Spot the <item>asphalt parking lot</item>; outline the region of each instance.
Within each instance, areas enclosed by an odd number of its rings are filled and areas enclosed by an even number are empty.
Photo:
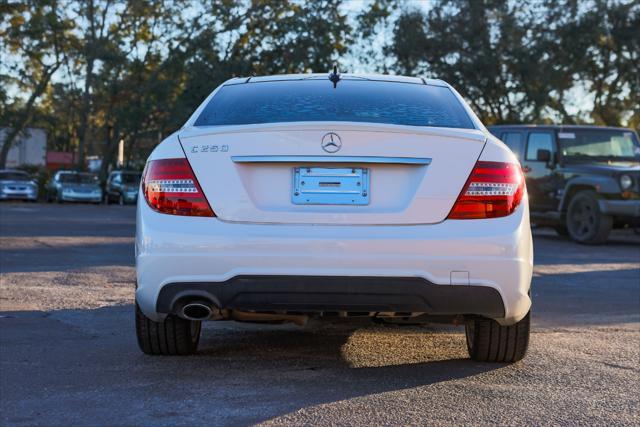
[[[288,325],[260,326],[227,322],[206,323],[199,354],[189,358],[144,356],[136,346],[133,323],[133,244],[135,208],[114,206],[12,204],[0,203],[0,422],[4,425],[138,425],[239,425],[261,423],[268,425],[493,424],[595,424],[640,425],[640,237],[630,232],[616,232],[607,246],[593,247],[579,246],[546,230],[535,231],[534,324],[529,354],[522,362],[512,365],[474,363],[467,358],[462,328],[434,325],[419,327],[313,323],[304,328]]]

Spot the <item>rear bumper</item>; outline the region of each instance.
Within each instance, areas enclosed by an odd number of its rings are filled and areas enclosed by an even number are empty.
[[[60,200],[67,202],[89,202],[98,203],[102,201],[102,195],[94,196],[96,195],[89,195],[75,194],[73,195],[61,195]]]
[[[640,200],[608,200],[604,199],[599,201],[599,205],[601,212],[608,215],[633,218],[640,218]]]
[[[143,202],[138,204],[136,245],[137,301],[142,311],[151,319],[160,320],[170,311],[165,300],[175,298],[177,291],[201,292],[216,299],[220,305],[249,310],[275,310],[276,305],[292,311],[404,311],[455,314],[478,314],[493,318],[503,324],[513,324],[525,316],[530,309],[531,301],[528,295],[532,273],[532,242],[526,203],[508,217],[484,220],[450,220],[430,225],[374,226],[270,224],[229,223],[213,218],[187,217],[160,214],[152,210]],[[484,301],[499,296],[500,304]]]
[[[351,312],[395,312],[412,313],[421,312],[433,315],[476,315],[494,318],[504,318],[504,305],[499,292],[493,288],[481,286],[444,286],[431,283],[422,278],[378,277],[279,276],[238,276],[224,282],[212,283],[179,283],[166,285],[161,289],[157,302],[156,312],[164,314],[176,314],[179,307],[194,297],[206,300],[221,309],[268,311],[280,310],[309,313],[346,311]]]

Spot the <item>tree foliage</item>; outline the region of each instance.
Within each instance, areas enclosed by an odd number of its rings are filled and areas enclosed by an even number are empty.
[[[579,1],[575,0],[518,1],[498,0],[434,0],[429,10],[408,7],[401,11],[395,22],[391,40],[384,47],[387,54],[395,58],[393,70],[405,74],[423,74],[449,81],[459,88],[483,120],[488,123],[524,122],[529,123],[552,121],[567,123],[591,121],[597,124],[638,126],[640,42],[640,2],[616,0]]]
[[[0,26],[0,61],[1,65],[0,80],[0,123],[9,128],[0,152],[0,168],[4,167],[10,147],[25,130],[34,117],[38,101],[48,88],[52,77],[60,67],[69,44],[68,32],[73,23],[60,14],[60,4],[55,0],[30,0],[18,4],[2,5],[3,20]],[[12,96],[9,87],[21,96]]]
[[[50,148],[77,152],[80,168],[87,154],[103,157],[103,175],[114,162],[119,140],[124,140],[129,163],[140,162],[160,138],[178,129],[209,92],[230,77],[283,73],[326,72],[336,60],[349,70],[376,71],[435,77],[449,81],[462,93],[485,122],[590,122],[613,125],[640,126],[640,91],[639,54],[640,2],[636,0],[435,0],[425,3],[378,0],[356,3],[345,0],[210,0],[203,2],[184,0],[28,0],[0,3],[0,126],[10,128],[9,143],[0,154],[0,169],[11,144],[28,126],[41,126],[47,129]]]

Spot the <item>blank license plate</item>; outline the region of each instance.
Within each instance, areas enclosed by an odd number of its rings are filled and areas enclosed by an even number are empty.
[[[321,205],[369,205],[369,170],[364,168],[332,168],[310,167],[296,167],[293,171],[293,182],[292,203],[302,205],[308,204]]]

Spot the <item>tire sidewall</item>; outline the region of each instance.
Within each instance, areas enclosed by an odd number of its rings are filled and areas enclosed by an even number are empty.
[[[591,190],[583,190],[576,194],[571,200],[568,207],[566,217],[566,228],[571,239],[577,242],[586,244],[597,243],[601,243],[604,239],[605,241],[611,227],[610,223],[611,219],[603,214],[600,209],[597,194]],[[584,234],[578,231],[579,224],[574,219],[577,210],[582,207],[587,207],[594,213],[593,222],[588,232]]]

